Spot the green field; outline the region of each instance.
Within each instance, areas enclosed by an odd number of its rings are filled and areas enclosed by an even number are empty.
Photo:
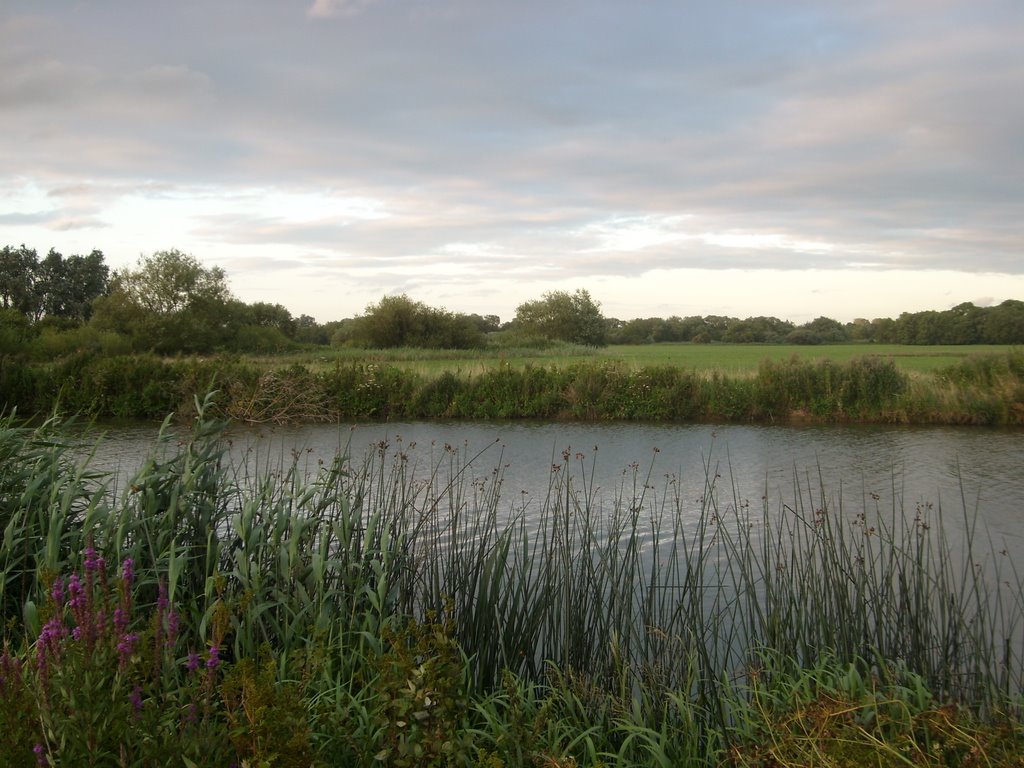
[[[613,346],[600,351],[598,355],[638,366],[653,365],[675,365],[700,371],[717,370],[727,373],[753,372],[764,359],[779,361],[795,357],[802,360],[830,360],[841,362],[872,355],[893,360],[898,367],[908,372],[928,372],[960,362],[969,357],[1007,353],[1012,347],[1003,345],[945,346],[928,346],[881,344],[842,344],[809,346],[803,345],[719,344],[704,345],[700,344],[679,343],[668,344]]]
[[[883,344],[786,345],[661,343],[641,345],[614,345],[598,349],[566,345],[544,349],[462,350],[393,349],[389,350],[337,349],[285,357],[273,356],[257,358],[263,365],[278,365],[285,359],[303,363],[315,369],[329,368],[336,362],[363,362],[393,365],[433,377],[447,371],[473,376],[502,364],[514,367],[533,365],[561,367],[585,361],[604,360],[620,362],[634,368],[669,365],[700,372],[715,371],[735,375],[755,372],[761,362],[767,359],[778,361],[795,358],[812,361],[828,359],[839,362],[870,356],[890,359],[901,369],[909,373],[928,373],[971,357],[1006,353],[1014,348],[1008,345],[930,346]]]

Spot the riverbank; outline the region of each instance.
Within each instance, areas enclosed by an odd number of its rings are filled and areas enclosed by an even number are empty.
[[[500,474],[481,481],[467,457],[447,445],[427,472],[414,472],[405,446],[384,444],[325,463],[312,478],[297,470],[297,454],[251,474],[230,462],[221,426],[205,417],[154,452],[115,498],[107,490],[109,479],[71,457],[58,423],[27,430],[8,418],[0,426],[4,649],[0,665],[0,762],[29,765],[39,754],[57,764],[86,764],[86,756],[107,755],[125,765],[158,765],[171,753],[201,764],[347,765],[750,766],[824,764],[1015,765],[1024,750],[1018,708],[1023,683],[1020,582],[1002,558],[980,557],[977,568],[962,568],[979,540],[953,546],[944,534],[942,509],[876,510],[868,498],[829,503],[808,487],[754,509],[731,499],[729,478],[706,477],[699,488],[659,488],[641,471],[611,506],[598,505],[588,491],[588,471],[570,454],[553,466],[540,508],[502,501]],[[697,512],[682,511],[683,497],[702,497]]]
[[[195,399],[216,389],[212,406],[219,415],[244,423],[328,422],[413,419],[517,419],[747,423],[873,423],[1024,426],[1024,353],[1014,350],[1001,354],[970,358],[928,373],[906,373],[890,359],[869,356],[838,362],[828,359],[763,360],[752,373],[700,372],[674,365],[639,365],[590,359],[562,364],[501,364],[468,374],[458,364],[431,376],[397,364],[338,360],[331,365],[258,363],[234,357],[168,359],[142,355],[110,357],[80,355],[51,364],[0,361],[0,402],[22,414],[75,413],[98,419],[161,419],[172,411],[185,421],[193,415]]]

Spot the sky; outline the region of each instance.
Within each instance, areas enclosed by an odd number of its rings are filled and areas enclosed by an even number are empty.
[[[176,248],[225,270],[232,290],[242,301],[278,303],[324,322],[357,315],[386,295],[403,294],[432,306],[511,319],[518,305],[554,290],[588,290],[608,318],[771,315],[800,323],[822,315],[845,321],[974,303],[984,306],[1024,296],[1024,3],[1019,0],[376,0],[81,0],[2,0],[0,27],[0,243],[73,254],[101,249],[112,268],[125,269],[157,251]]]

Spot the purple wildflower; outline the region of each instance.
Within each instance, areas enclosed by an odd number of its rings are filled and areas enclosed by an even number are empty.
[[[84,552],[85,556],[85,570],[88,572],[94,572],[98,570],[99,566],[99,562],[96,551],[90,543],[86,547]]]
[[[209,649],[209,655],[206,664],[207,669],[211,670],[215,670],[218,666],[220,662],[219,657],[219,649],[217,645],[211,645]]]
[[[126,558],[122,563],[122,582],[126,589],[130,590],[134,581],[134,561],[130,558]]]
[[[62,578],[58,576],[54,582],[51,591],[51,596],[55,607],[60,608],[64,606],[64,586]]]
[[[45,674],[48,656],[55,658],[59,655],[61,638],[66,635],[66,629],[59,617],[54,616],[43,627],[37,640],[36,653],[37,663],[41,671]]]
[[[179,629],[179,615],[175,610],[171,609],[167,616],[167,638],[166,643],[168,647],[173,647],[176,641]]]
[[[194,672],[200,667],[200,659],[199,654],[190,651],[186,665],[187,672]]]
[[[131,657],[134,652],[139,639],[138,634],[123,634],[117,646],[120,661],[120,665],[123,669],[127,665]]]
[[[0,695],[7,697],[14,688],[20,685],[22,680],[21,671],[21,660],[11,656],[7,643],[5,641],[3,654],[0,657]]]
[[[69,601],[68,604],[73,611],[84,607],[84,591],[77,573],[73,573],[70,578],[68,584]]]
[[[119,635],[123,635],[127,629],[129,621],[127,613],[123,608],[119,607],[114,610],[114,616],[113,620],[115,630]]]
[[[135,717],[139,720],[143,706],[141,691],[141,686],[135,685],[129,697],[129,700],[132,706]]]
[[[40,743],[36,743],[33,748],[33,752],[35,753],[38,765],[43,766],[49,765],[46,757],[46,751],[44,745]]]
[[[158,585],[158,593],[157,606],[158,610],[162,612],[166,611],[169,606],[169,602],[167,594],[166,586],[163,581],[160,581]]]

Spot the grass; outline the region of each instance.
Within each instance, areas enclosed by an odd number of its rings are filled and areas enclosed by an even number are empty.
[[[598,352],[601,356],[639,366],[662,365],[675,365],[699,371],[719,371],[731,374],[753,374],[764,360],[779,362],[794,358],[809,361],[829,360],[838,363],[844,363],[863,357],[875,357],[893,361],[900,370],[909,373],[930,373],[973,357],[1007,354],[1013,347],[988,345],[968,346],[927,346],[849,343],[811,346],[803,345],[717,344],[671,344],[611,346]]]
[[[447,371],[462,376],[476,375],[503,365],[519,368],[529,365],[564,367],[588,360],[621,362],[631,367],[673,366],[702,373],[717,372],[729,375],[752,375],[765,360],[780,362],[793,358],[815,362],[825,360],[841,363],[868,356],[893,361],[900,370],[909,373],[930,373],[971,358],[1006,354],[1015,348],[1009,345],[933,346],[862,343],[827,344],[822,345],[661,343],[640,345],[612,345],[601,349],[563,344],[533,349],[433,350],[414,349],[370,350],[335,348],[276,356],[247,356],[246,359],[267,367],[279,365],[284,361],[298,362],[316,370],[327,370],[337,362],[391,365],[429,377],[436,377]]]
[[[1004,764],[1023,749],[1019,717],[1024,680],[1024,589],[1011,561],[975,532],[967,510],[880,508],[871,497],[830,497],[814,471],[795,475],[791,495],[750,507],[709,465],[703,488],[684,488],[637,465],[611,498],[596,494],[591,459],[567,453],[552,468],[541,504],[503,499],[501,467],[488,474],[453,447],[426,464],[411,445],[380,443],[364,456],[340,455],[307,476],[296,457],[271,458],[256,468],[227,464],[221,426],[207,418],[209,402],[199,402],[192,433],[163,446],[120,491],[69,458],[57,423],[30,430],[7,419],[0,426],[0,602],[6,635],[0,685],[13,692],[0,703],[0,734],[18,734],[16,745],[0,740],[0,758],[30,754],[34,744],[59,764],[84,764],[96,743],[123,750],[120,765],[151,765],[155,738],[169,750],[186,731],[204,739],[216,764],[277,765],[301,748],[314,765],[670,766],[826,764],[841,749],[833,764],[902,764],[897,755],[929,765]],[[54,579],[81,573],[108,619],[84,619],[53,596]],[[133,606],[139,649],[126,656],[108,618],[115,604]],[[85,685],[119,703],[84,721],[64,706]],[[112,564],[133,561],[132,588],[97,573],[97,554]],[[74,626],[99,626],[105,653],[83,653]],[[944,536],[944,518],[964,515],[968,539],[956,545]],[[200,723],[187,722],[189,700],[204,707]],[[186,672],[193,653],[206,669]],[[169,610],[179,617],[170,641]]]

